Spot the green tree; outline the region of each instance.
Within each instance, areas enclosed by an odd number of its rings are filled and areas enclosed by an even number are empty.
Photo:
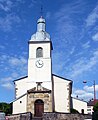
[[[98,101],[94,106],[93,108],[94,112],[98,112]]]
[[[0,102],[0,111],[4,112],[6,115],[11,114],[12,114],[12,105],[11,104],[2,102],[1,104]]]

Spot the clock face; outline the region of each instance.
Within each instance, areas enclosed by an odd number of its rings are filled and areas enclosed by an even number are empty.
[[[43,61],[39,59],[39,60],[36,61],[36,66],[39,68],[43,67]]]

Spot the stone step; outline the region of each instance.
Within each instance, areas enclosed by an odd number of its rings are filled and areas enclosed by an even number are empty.
[[[42,117],[33,117],[32,120],[42,120]]]

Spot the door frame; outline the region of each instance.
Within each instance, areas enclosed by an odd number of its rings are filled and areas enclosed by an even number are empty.
[[[44,112],[44,104],[43,100],[39,99],[37,99],[34,103],[34,116],[38,117],[42,117],[42,115]]]

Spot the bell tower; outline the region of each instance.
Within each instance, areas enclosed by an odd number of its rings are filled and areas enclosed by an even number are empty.
[[[33,83],[40,82],[41,82],[43,86],[44,87],[50,89],[52,89],[52,71],[51,56],[52,44],[50,39],[50,35],[45,31],[45,19],[42,18],[44,17],[40,17],[37,22],[37,32],[31,36],[31,40],[29,40],[29,51],[28,66],[28,76],[29,80],[35,82]]]

